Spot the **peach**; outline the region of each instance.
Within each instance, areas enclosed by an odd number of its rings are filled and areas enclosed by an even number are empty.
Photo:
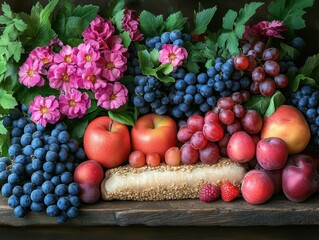
[[[292,106],[287,105],[283,105],[278,107],[274,113],[268,117],[265,117],[263,127],[261,131],[261,139],[272,137],[278,137],[282,139],[286,142],[288,149],[288,154],[296,154],[301,152],[305,149],[309,142],[311,135],[310,130],[305,118],[301,112],[296,108]]]
[[[239,163],[243,163],[247,162],[251,160],[255,157],[255,152],[256,146],[254,141],[250,136],[250,135],[243,131],[238,131],[231,136],[227,145],[227,154],[230,159],[234,161]]]

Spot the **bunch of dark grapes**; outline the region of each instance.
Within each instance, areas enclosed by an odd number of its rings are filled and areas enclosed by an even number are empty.
[[[234,65],[236,69],[241,70],[247,70],[251,73],[251,77],[253,81],[250,87],[250,91],[254,94],[261,94],[264,96],[272,96],[275,92],[277,88],[281,89],[285,88],[288,84],[288,78],[285,74],[281,73],[281,68],[279,64],[279,49],[272,47],[267,48],[265,43],[260,41],[253,44],[245,44],[242,49],[243,49],[243,53],[236,56],[234,60]]]
[[[287,74],[289,72],[293,72],[297,74],[299,73],[299,70],[296,65],[292,58],[290,56],[286,55],[281,58],[279,62],[280,68],[280,73],[285,74]]]
[[[135,86],[133,98],[133,103],[138,109],[141,114],[145,114],[151,112],[155,112],[156,114],[163,115],[167,113],[169,106],[170,101],[168,97],[165,92],[169,92],[169,88],[173,87],[173,83],[166,83],[162,82],[154,77],[149,77],[140,75],[136,75],[134,79],[134,84]]]
[[[314,90],[311,86],[307,85],[303,86],[299,89],[299,90],[294,93],[292,93],[289,102],[291,104],[298,108],[304,115],[310,127],[312,137],[312,141],[318,150],[319,150],[319,92],[318,90]]]
[[[4,117],[3,121],[6,127],[11,130],[11,144],[8,150],[9,157],[4,157],[0,158],[0,180],[3,184],[1,190],[2,195],[8,198],[8,204],[13,210],[14,216],[21,218],[25,216],[28,210],[35,212],[40,212],[45,211],[48,216],[57,217],[58,223],[64,223],[69,218],[73,218],[77,216],[79,212],[80,200],[78,196],[79,192],[79,185],[74,182],[73,175],[74,169],[81,161],[85,160],[85,153],[83,148],[79,148],[77,140],[71,139],[66,125],[62,122],[55,125],[51,130],[47,127],[33,123],[28,116],[17,109],[11,111],[9,116]]]
[[[162,48],[162,45],[165,44],[171,44],[175,46],[183,47],[185,43],[186,42],[191,40],[191,38],[189,34],[183,33],[179,30],[174,30],[170,32],[165,32],[160,36],[154,36],[156,37],[146,39],[145,43],[148,48],[151,49],[157,49],[159,52]]]

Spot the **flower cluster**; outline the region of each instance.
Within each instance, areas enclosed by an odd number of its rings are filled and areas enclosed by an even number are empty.
[[[274,38],[284,39],[284,38],[281,34],[281,32],[286,31],[289,29],[283,25],[285,24],[282,21],[274,20],[270,22],[266,21],[262,21],[257,24],[252,26],[251,28],[247,26],[244,33],[243,38],[252,42],[257,40],[266,41],[271,37]]]
[[[32,50],[24,64],[20,67],[19,76],[20,83],[28,87],[40,86],[44,86],[46,77],[50,87],[59,91],[60,94],[56,100],[54,96],[45,97],[37,96],[30,104],[31,118],[34,122],[44,125],[57,122],[61,117],[65,116],[71,119],[83,117],[88,109],[91,105],[91,100],[86,90],[91,91],[94,95],[97,105],[107,109],[116,109],[127,103],[128,97],[128,91],[126,87],[119,82],[127,68],[127,59],[129,55],[127,50],[122,43],[122,39],[115,33],[115,29],[110,20],[97,16],[83,32],[83,43],[75,47],[64,45],[60,41],[55,39],[49,46],[39,47]],[[143,35],[138,31],[138,19],[134,18],[131,11],[127,9],[123,22],[123,28],[129,32],[133,41],[137,41],[143,39]],[[57,44],[61,49],[57,53],[52,50]]]

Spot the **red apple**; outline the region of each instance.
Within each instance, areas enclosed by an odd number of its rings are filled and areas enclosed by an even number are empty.
[[[297,155],[293,155],[289,157],[285,166],[282,171],[282,188],[285,195],[288,199],[294,202],[301,202],[307,199],[318,190],[319,177],[312,159],[310,156],[303,154],[299,154]]]
[[[259,141],[256,148],[256,157],[258,162],[264,169],[269,170],[277,170],[283,168],[287,160],[288,156],[288,148],[286,142],[281,139],[282,138],[274,137],[269,137],[271,138],[266,138]]]
[[[234,161],[239,163],[243,163],[247,162],[251,160],[255,157],[255,150],[256,146],[254,141],[246,132],[242,131],[238,131],[231,136],[227,145],[227,154],[230,159]]]
[[[80,192],[79,197],[83,203],[93,203],[99,200],[100,196],[100,185],[104,177],[104,171],[102,167],[97,161],[92,160],[88,160],[78,165],[74,172],[74,181],[79,184],[80,188]]]
[[[135,124],[131,131],[131,135],[132,149],[141,151],[146,155],[150,153],[158,153],[163,161],[164,159],[165,153],[169,148],[178,146],[177,131],[177,126],[174,120],[167,116],[150,113],[143,116],[138,119]]]
[[[91,122],[89,124],[85,131],[84,136],[83,142],[85,151],[87,156],[90,160],[94,160],[99,162],[103,167],[108,168],[112,168],[121,165],[128,157],[131,151],[131,147],[129,131],[126,125],[113,120],[107,116],[103,116],[95,119]]]
[[[267,201],[271,198],[274,193],[274,183],[270,176],[264,171],[262,170],[253,169],[255,170],[251,170],[244,176],[241,187],[241,191],[242,195],[246,202],[250,204],[261,204]]]

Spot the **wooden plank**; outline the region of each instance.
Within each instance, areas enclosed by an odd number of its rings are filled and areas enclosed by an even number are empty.
[[[181,200],[173,201],[141,202],[124,201],[100,202],[89,205],[82,205],[80,216],[74,219],[69,219],[65,226],[130,226],[134,225],[155,226],[268,226],[291,225],[319,225],[319,196],[317,194],[303,203],[294,203],[286,199],[281,195],[274,196],[269,202],[261,205],[251,205],[240,199],[230,203],[226,203],[220,200],[210,204],[203,203],[198,200]],[[46,216],[45,213],[28,213],[25,218],[19,219],[14,217],[11,208],[7,206],[5,198],[0,197],[0,226],[51,226],[58,225],[55,218]]]

